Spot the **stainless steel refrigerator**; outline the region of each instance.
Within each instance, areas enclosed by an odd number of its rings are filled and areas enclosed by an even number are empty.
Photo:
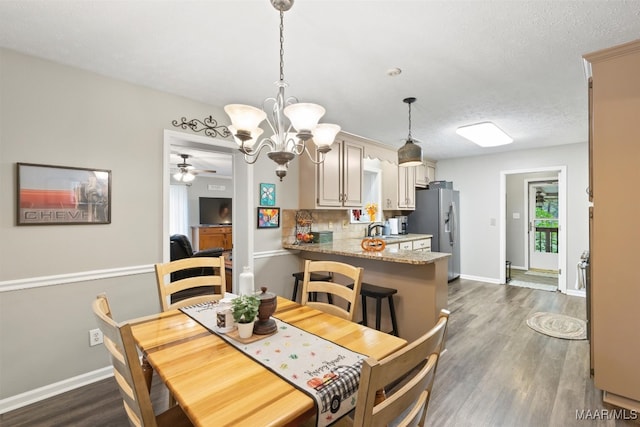
[[[431,250],[435,252],[451,253],[448,262],[448,282],[454,280],[460,276],[460,244],[459,221],[459,191],[446,188],[437,188],[433,189],[416,190],[416,200],[415,211],[408,216],[408,233],[432,234]]]

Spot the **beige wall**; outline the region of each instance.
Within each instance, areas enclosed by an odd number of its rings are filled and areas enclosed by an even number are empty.
[[[162,182],[164,129],[176,130],[170,122],[181,117],[198,118],[212,115],[223,122],[227,119],[222,109],[69,67],[0,49],[0,192],[3,196],[0,202],[0,410],[10,404],[12,397],[98,370],[109,364],[104,347],[88,347],[88,330],[96,327],[89,305],[98,292],[108,292],[117,321],[159,311],[152,264],[162,260],[162,215],[163,209]],[[112,171],[112,223],[108,225],[15,226],[15,165],[22,162],[108,169]],[[276,179],[271,161],[262,159],[254,168],[256,179],[263,179],[259,170],[264,167],[271,183]],[[269,244],[269,235],[260,236],[260,245],[279,249],[280,235]],[[297,204],[297,187],[289,192],[284,188],[279,194],[281,198],[288,194]],[[273,282],[265,271],[264,281]],[[255,213],[247,214],[254,221]]]

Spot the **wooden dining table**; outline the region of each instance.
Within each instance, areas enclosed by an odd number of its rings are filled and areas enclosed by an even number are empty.
[[[198,426],[293,426],[315,415],[315,406],[313,398],[241,352],[215,333],[211,332],[187,315],[177,309],[130,321],[135,340],[149,362],[193,423]],[[274,317],[354,351],[379,359],[390,354],[406,345],[406,340],[330,315],[278,296]]]

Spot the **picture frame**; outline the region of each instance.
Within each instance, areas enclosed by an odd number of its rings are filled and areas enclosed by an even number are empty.
[[[268,228],[279,228],[280,224],[280,207],[257,207],[257,229]]]
[[[276,193],[275,184],[269,183],[260,183],[260,199],[259,204],[262,206],[275,206],[276,200]]]
[[[26,163],[17,163],[17,175],[16,184],[17,188],[16,221],[17,225],[59,225],[82,224],[111,224],[111,191],[112,179],[111,170]]]

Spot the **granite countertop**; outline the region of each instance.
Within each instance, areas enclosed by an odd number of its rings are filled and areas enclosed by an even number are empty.
[[[370,259],[377,259],[383,261],[408,264],[430,264],[440,259],[449,257],[451,254],[416,250],[402,250],[395,247],[388,247],[379,252],[367,251],[363,250],[361,246],[362,239],[349,238],[326,243],[315,243],[283,244],[283,248],[287,249],[330,254]],[[418,240],[432,237],[431,235],[413,234],[409,234],[386,240],[388,245],[414,240]]]

